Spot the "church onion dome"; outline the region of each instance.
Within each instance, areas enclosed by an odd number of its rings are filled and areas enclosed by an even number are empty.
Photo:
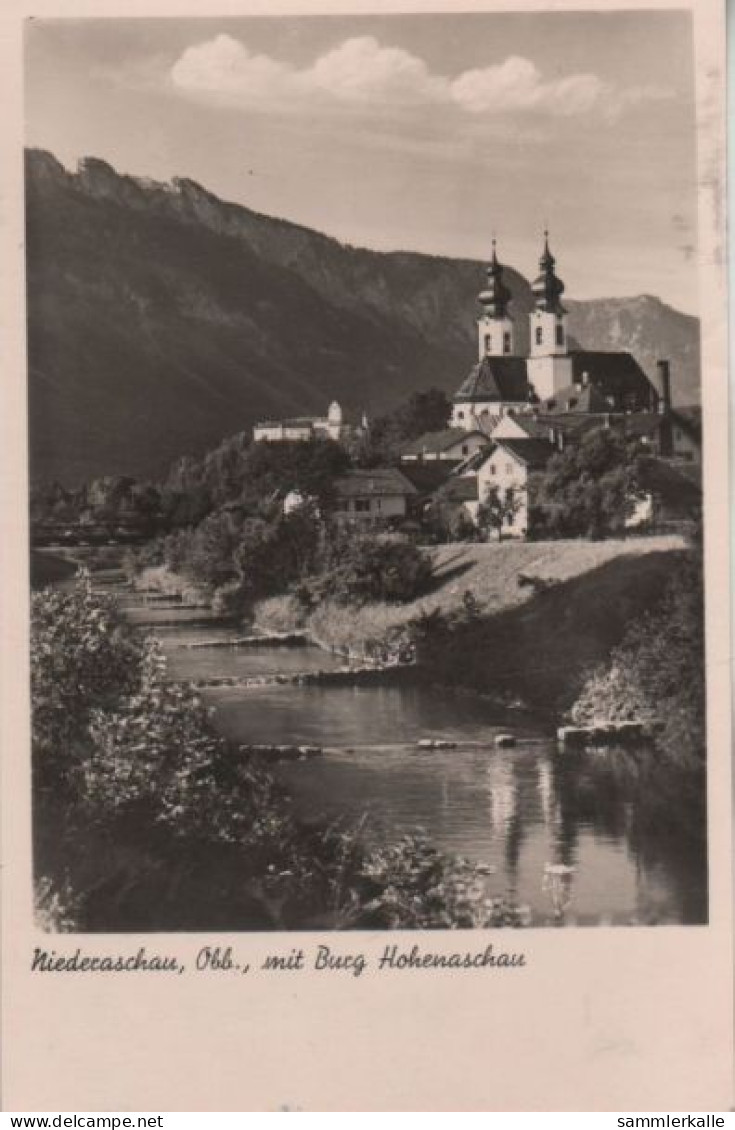
[[[502,281],[503,269],[497,258],[495,240],[492,243],[493,248],[491,261],[487,269],[488,284],[486,289],[479,294],[479,302],[483,306],[486,316],[494,318],[504,318],[507,314],[507,307],[512,298],[512,294]]]
[[[539,262],[541,273],[533,283],[531,287],[537,309],[543,311],[559,314],[565,314],[565,310],[561,303],[561,298],[565,288],[563,283],[555,273],[555,259],[549,248],[548,241],[548,231],[544,231],[544,249]]]

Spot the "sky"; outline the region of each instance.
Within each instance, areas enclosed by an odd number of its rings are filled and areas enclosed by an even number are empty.
[[[495,235],[500,259],[534,277],[545,225],[570,299],[651,294],[686,312],[697,313],[696,242],[696,144],[691,20],[686,11],[576,12],[152,19],[32,20],[26,26],[26,144],[50,150],[71,170],[82,155],[104,158],[121,172],[163,180],[186,175],[225,199],[323,231],[353,245],[486,259]]]

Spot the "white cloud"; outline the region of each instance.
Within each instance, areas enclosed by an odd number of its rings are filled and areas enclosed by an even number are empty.
[[[588,111],[597,104],[605,89],[604,84],[594,74],[576,74],[551,82],[544,82],[538,68],[529,59],[511,55],[501,64],[485,68],[466,71],[457,77],[450,85],[451,98],[462,108],[473,113],[499,113],[517,110],[535,110],[552,114],[568,115]]]
[[[419,58],[400,48],[381,46],[373,36],[350,38],[333,50],[318,58],[310,70],[302,73],[307,84],[337,99],[350,102],[366,102],[375,100],[411,104],[442,100],[446,97],[446,81],[431,75],[425,63]]]
[[[222,34],[212,40],[187,48],[170,70],[170,79],[176,87],[191,94],[215,97],[224,101],[244,105],[265,100],[297,97],[301,92],[298,72],[268,56],[252,54],[244,44],[228,35]]]
[[[319,57],[311,66],[300,70],[264,54],[253,54],[245,44],[224,33],[213,39],[187,48],[171,68],[169,78],[177,89],[190,95],[244,108],[274,106],[298,109],[316,100],[325,105],[446,105],[475,116],[496,116],[531,112],[566,117],[597,111],[613,118],[641,102],[671,97],[673,92],[657,87],[615,88],[592,73],[577,73],[546,81],[532,60],[514,55],[497,65],[464,71],[452,79],[433,74],[422,59],[398,47],[383,46],[372,35],[351,38]]]

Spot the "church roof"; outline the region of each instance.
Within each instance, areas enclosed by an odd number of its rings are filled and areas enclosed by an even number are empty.
[[[555,414],[581,413],[603,413],[611,411],[612,405],[601,388],[591,382],[581,387],[577,384],[572,384],[561,389],[550,398],[540,403],[540,409],[542,413]]]
[[[569,352],[572,359],[573,377],[576,384],[583,381],[584,373],[588,374],[590,382],[604,385],[605,391],[631,391],[638,388],[647,392],[654,387],[633,355],[627,352],[574,350]]]
[[[539,262],[539,266],[541,273],[532,284],[532,291],[537,309],[559,314],[566,313],[561,303],[561,297],[565,289],[564,284],[555,272],[556,261],[549,248],[548,239],[548,231],[544,231],[544,249]]]
[[[487,315],[494,318],[504,318],[507,314],[507,307],[513,296],[511,292],[503,282],[503,268],[498,260],[496,250],[496,242],[493,238],[492,247],[492,258],[487,270],[487,277],[488,281],[486,289],[479,294],[479,300]]]
[[[658,394],[654,386],[633,356],[626,352],[574,350],[569,353],[572,364],[572,382],[539,405],[541,413],[603,413],[613,411],[624,411],[634,407],[639,410],[652,407],[658,400]]]
[[[458,390],[454,398],[455,402],[527,402],[532,391],[528,379],[526,358],[516,357],[503,357],[486,356],[472,370]]]

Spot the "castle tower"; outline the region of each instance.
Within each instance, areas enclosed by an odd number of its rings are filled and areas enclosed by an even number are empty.
[[[479,301],[483,308],[483,313],[478,320],[478,350],[480,362],[486,356],[504,356],[513,355],[515,346],[513,320],[508,312],[508,305],[513,295],[502,281],[503,269],[497,258],[495,238],[492,242],[492,259],[487,269],[488,287],[479,294]]]
[[[335,400],[329,406],[327,416],[327,425],[326,430],[329,437],[335,440],[339,440],[342,436],[344,420],[344,415],[340,404]]]
[[[552,396],[572,383],[572,361],[568,354],[567,335],[567,313],[560,300],[565,288],[562,280],[555,274],[555,260],[549,249],[548,231],[544,231],[544,248],[539,264],[541,272],[532,285],[535,307],[530,316],[531,355],[528,361],[528,377],[538,397],[542,400]]]

